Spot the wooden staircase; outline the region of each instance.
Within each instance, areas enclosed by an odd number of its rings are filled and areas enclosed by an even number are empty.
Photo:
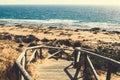
[[[46,59],[42,64],[36,65],[36,70],[39,72],[38,75],[37,79],[34,80],[74,80],[74,77],[76,70],[77,69],[73,68],[72,63],[72,61],[69,61],[61,59],[57,60],[53,59]],[[78,77],[82,77],[80,75],[80,72]],[[75,80],[79,80],[81,79],[77,79]]]
[[[106,80],[116,80],[111,78],[112,72],[111,70],[115,67],[120,68],[120,62],[115,60],[108,57],[103,56],[90,51],[90,50],[83,48],[78,47],[74,49],[66,48],[54,47],[48,46],[44,46],[40,45],[42,46],[38,46],[30,47],[26,48],[17,59],[14,66],[15,68],[17,79],[15,80],[84,80],[82,79],[87,80],[102,80],[104,79],[100,79],[99,76],[92,63],[91,57],[88,56],[90,56],[104,60],[109,67],[107,69],[107,73],[105,77]],[[34,64],[35,67],[34,70],[31,70],[32,72],[35,76],[30,76],[28,72],[27,71],[26,66],[32,62],[36,61],[37,60],[42,60],[42,63],[38,64],[40,63]],[[68,61],[68,59],[70,60],[67,56],[67,58],[64,57],[66,53],[68,50],[72,52],[73,56],[73,61]],[[44,51],[44,49],[48,49],[48,51],[50,54],[46,59],[43,57],[42,57],[45,53],[46,55],[46,51]],[[82,71],[80,69],[81,67]],[[52,50],[52,55],[51,53]],[[75,68],[72,67],[74,66]],[[37,71],[37,75],[36,73]],[[117,80],[119,80],[118,78]],[[94,78],[91,78],[92,77]]]

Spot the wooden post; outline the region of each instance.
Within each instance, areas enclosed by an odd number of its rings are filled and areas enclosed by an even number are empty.
[[[76,68],[80,66],[79,63],[80,63],[81,53],[80,51],[74,50],[74,67]],[[75,49],[80,49],[80,47],[78,47]]]
[[[94,75],[96,80],[100,80],[98,75],[90,59],[88,55],[87,58],[87,60],[90,67]]]
[[[14,64],[16,76],[17,79],[15,80],[20,80],[20,72],[18,67],[16,63]]]
[[[38,58],[38,50],[37,50],[34,57],[36,61]]]
[[[56,55],[57,54],[61,53],[62,50],[60,50],[56,52],[46,58],[47,59],[48,59]]]
[[[76,62],[77,64],[77,58],[78,54],[77,50],[74,50],[73,55],[74,53],[74,65],[73,63],[74,68],[77,68]]]
[[[77,67],[73,80],[78,80],[78,75],[80,71],[82,65],[82,61],[83,61],[82,55],[80,51],[77,51],[77,56],[75,57],[76,59],[75,58],[76,63],[74,64],[75,66],[76,69]],[[78,49],[80,49],[79,46]]]
[[[22,60],[22,65],[25,70],[25,55]],[[21,76],[21,80],[24,80],[24,76],[22,74]]]
[[[62,49],[61,52],[59,54],[59,58],[62,58],[62,55],[64,51]]]
[[[87,69],[88,65],[87,60],[87,54],[84,54],[84,72],[83,70],[84,79],[82,80],[88,80],[88,76],[89,77],[87,73],[88,72]]]
[[[35,60],[35,55],[37,51],[36,49],[35,49],[32,54],[30,58],[30,59],[27,64],[29,64],[34,58]]]
[[[107,73],[106,80],[110,80],[111,79],[111,75],[112,71],[111,73],[112,68],[111,65],[108,64],[108,68]]]
[[[40,59],[44,58],[43,57],[42,52],[42,48],[40,48]]]
[[[18,80],[21,80],[21,77],[22,75],[20,71],[18,71]]]
[[[16,61],[17,66],[20,73],[21,74],[23,75],[25,80],[32,80],[31,76],[28,74],[28,73],[19,62]],[[21,80],[21,76],[20,78],[17,80]]]
[[[80,60],[80,57],[81,53],[80,50],[77,55],[77,62],[81,61]]]

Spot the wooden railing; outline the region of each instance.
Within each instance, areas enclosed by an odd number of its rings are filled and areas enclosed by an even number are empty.
[[[120,62],[110,58],[94,53],[87,49],[78,47],[74,49],[64,48],[57,47],[45,46],[35,46],[33,47],[29,47],[25,49],[17,59],[15,63],[16,63],[16,66],[15,67],[17,68],[16,72],[17,76],[17,80],[32,80],[32,78],[29,74],[26,69],[26,65],[30,63],[33,60],[37,58],[35,57],[40,57],[38,58],[42,59],[42,50],[43,48],[50,49],[54,49],[58,50],[58,51],[54,53],[47,57],[47,59],[48,59],[56,55],[57,54],[59,54],[59,56],[62,56],[62,52],[65,50],[69,50],[73,52],[74,56],[74,60],[73,63],[74,63],[73,65],[76,69],[77,71],[77,69],[80,70],[81,65],[84,65],[83,76],[84,76],[83,78],[84,80],[88,80],[88,76],[90,76],[85,73],[88,72],[88,68],[87,70],[88,66],[91,70],[96,80],[100,80],[100,79],[95,69],[89,56],[94,56],[106,61],[111,64],[113,64],[118,67],[120,67]],[[110,80],[111,76],[111,71],[110,69],[112,68],[109,68],[107,72],[107,75],[106,80]],[[32,53],[30,56],[29,53],[30,52],[27,52],[31,50],[32,52]],[[29,55],[29,57],[30,58],[26,57]],[[77,78],[77,75],[76,76]]]
[[[111,73],[112,66],[111,65],[113,65],[119,68],[120,68],[120,62],[110,58],[97,54],[92,52],[85,49],[80,48],[76,48],[75,51],[78,53],[74,56],[77,56],[77,59],[76,57],[74,62],[76,63],[80,63],[81,59],[84,59],[84,72],[83,70],[84,74],[84,80],[88,80],[88,75],[86,75],[87,69],[89,67],[90,67],[93,73],[93,75],[94,75],[96,80],[100,80],[100,79],[95,69],[94,68],[94,67],[91,60],[89,56],[93,56],[97,58],[100,58],[102,60],[107,61],[107,63],[112,64],[107,66],[111,66],[108,68],[106,79],[106,80],[110,80],[111,79],[111,75],[112,71]],[[78,59],[79,57],[79,61],[77,61]]]

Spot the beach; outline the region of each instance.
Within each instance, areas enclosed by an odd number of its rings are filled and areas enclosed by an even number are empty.
[[[1,66],[0,67],[0,80],[4,79],[8,79],[6,78],[11,76],[7,75],[11,73],[8,72],[12,70],[11,69],[16,59],[25,48],[31,46],[40,45],[55,46],[63,48],[70,48],[81,47],[86,48],[92,51],[102,55],[108,56],[119,61],[120,43],[120,32],[110,31],[104,31],[98,28],[86,29],[67,29],[55,27],[46,27],[28,26],[9,26],[1,25],[0,28],[0,65],[3,65]],[[120,78],[118,75],[120,75],[118,72],[117,74],[112,77],[116,78],[114,77],[119,78],[115,80],[119,80]],[[103,52],[104,54],[100,53]],[[14,75],[13,73],[12,75]],[[103,75],[102,73],[101,75]]]

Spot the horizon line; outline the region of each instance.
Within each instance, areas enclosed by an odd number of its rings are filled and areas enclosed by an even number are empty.
[[[17,6],[22,5],[31,5],[35,6],[44,5],[57,6],[57,5],[60,6],[60,5],[67,6],[120,6],[120,5],[106,5],[98,4],[100,5],[92,4],[0,4],[0,6],[3,5],[17,5],[15,6],[19,5]]]

